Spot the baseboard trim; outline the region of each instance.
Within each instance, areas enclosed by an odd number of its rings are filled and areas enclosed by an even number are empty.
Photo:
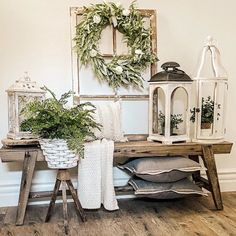
[[[221,191],[222,192],[227,192],[236,191],[236,168],[232,168],[234,169],[226,169],[218,170],[218,175]]]
[[[0,185],[0,207],[15,206],[17,205],[19,193],[19,183],[13,184],[15,183],[8,183],[10,184],[5,183],[5,184]],[[219,170],[218,173],[219,180],[222,193],[223,192],[225,192],[236,191],[236,168],[234,169],[227,169]],[[36,182],[32,184],[32,191],[49,191],[53,189],[54,183],[55,182],[44,182],[34,181]],[[117,186],[122,186],[126,185],[128,181],[128,177],[122,178],[114,178],[114,185]],[[38,200],[34,201],[30,201],[30,205],[44,204],[48,204],[48,200]],[[135,195],[131,195],[127,196],[120,196],[117,198],[133,198],[134,196]],[[74,186],[76,186],[77,182],[75,178],[74,177],[73,182]]]

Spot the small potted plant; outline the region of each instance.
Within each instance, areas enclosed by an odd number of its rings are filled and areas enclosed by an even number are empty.
[[[205,99],[203,96],[202,99],[201,118],[201,129],[210,129],[212,124],[214,121],[214,102],[211,97],[212,96],[209,96]],[[191,110],[190,111],[192,114],[190,118],[191,121],[194,122],[195,122],[195,118],[196,112],[198,112],[195,107]],[[220,104],[218,104],[218,109],[220,109]],[[217,113],[218,116],[221,114]]]
[[[171,114],[170,131],[170,135],[174,135],[173,129],[174,130],[179,128],[179,124],[183,122],[182,115],[183,114]],[[163,135],[165,132],[165,116],[162,112],[162,111],[159,112],[159,117],[158,119],[161,129]]]
[[[62,95],[60,99],[57,99],[54,93],[46,87],[43,88],[50,93],[51,97],[44,100],[36,100],[29,103],[26,106],[22,111],[25,118],[21,125],[22,130],[31,132],[39,137],[39,141],[44,154],[50,168],[71,168],[77,165],[78,155],[83,157],[84,143],[87,138],[95,138],[92,130],[99,129],[100,125],[95,122],[92,115],[95,109],[90,103],[85,103],[71,108],[67,107],[67,99],[74,93],[68,92]]]

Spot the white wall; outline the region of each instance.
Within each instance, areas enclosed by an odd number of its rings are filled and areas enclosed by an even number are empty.
[[[0,140],[7,135],[7,99],[5,91],[12,83],[22,75],[24,71],[29,71],[32,79],[51,88],[58,94],[71,89],[72,85],[71,60],[70,23],[69,7],[86,5],[90,2],[95,3],[99,1],[73,0],[23,0],[19,1],[7,0],[0,0],[0,107],[1,111],[0,120]],[[138,0],[138,8],[156,9],[158,13],[158,56],[160,60],[159,67],[162,62],[173,60],[179,62],[184,70],[189,74],[193,74],[199,52],[207,35],[212,35],[219,41],[218,45],[222,53],[222,60],[229,74],[229,92],[227,126],[227,140],[236,141],[236,128],[234,124],[236,113],[235,109],[236,93],[236,69],[235,65],[236,19],[235,10],[236,4],[234,0],[223,1],[217,0],[180,0],[176,1],[170,0]],[[0,164],[0,206],[16,204],[20,180],[20,164]],[[236,190],[236,172],[235,147],[233,147],[232,153],[228,155],[222,155],[216,158],[222,190]],[[44,190],[51,189],[55,177],[52,171],[44,170],[45,166],[38,166],[39,171],[35,174],[33,190]],[[132,119],[126,119],[125,128],[130,127],[135,130]],[[118,173],[115,174],[116,183],[123,182]],[[121,1],[126,7],[132,1]]]

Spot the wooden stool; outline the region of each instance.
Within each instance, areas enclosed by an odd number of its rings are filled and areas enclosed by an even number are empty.
[[[86,217],[83,209],[77,195],[76,190],[75,190],[71,181],[70,175],[68,170],[66,169],[59,169],[58,171],[56,180],[53,192],[47,214],[45,221],[47,223],[50,219],[52,214],[52,210],[53,210],[60,186],[61,184],[62,191],[63,207],[63,211],[64,223],[65,233],[68,234],[68,217],[67,204],[66,191],[67,185],[74,201],[75,207],[77,213],[81,218],[84,223],[86,221]]]

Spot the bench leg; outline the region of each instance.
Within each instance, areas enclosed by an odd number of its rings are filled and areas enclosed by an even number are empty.
[[[45,221],[46,222],[48,222],[50,220],[54,206],[55,206],[55,203],[59,189],[61,181],[58,179],[56,179],[56,181],[53,192],[50,203],[47,214]]]
[[[76,207],[77,213],[79,213],[83,222],[87,220],[86,219],[85,215],[78,198],[70,178],[70,175],[67,169],[59,169],[57,175],[56,184],[55,182],[54,190],[52,195],[51,200],[45,222],[48,222],[51,216],[55,203],[57,195],[59,191],[60,185],[61,185],[62,194],[63,206],[63,211],[64,225],[65,235],[68,235],[69,231],[68,217],[67,194],[66,196],[67,191],[67,185],[70,191],[73,198]]]
[[[66,189],[66,181],[64,180],[62,180],[62,193],[63,205],[63,209],[64,225],[65,233],[67,236],[69,231],[68,218],[68,213],[67,204]]]
[[[69,189],[71,193],[72,197],[73,198],[76,209],[80,216],[83,222],[87,221],[86,220],[86,217],[83,209],[77,195],[76,190],[75,190],[71,181],[72,180],[68,180],[66,181]]]
[[[218,211],[219,210],[223,210],[223,204],[220,189],[217,172],[216,167],[213,150],[211,145],[203,145],[202,148],[203,152],[203,156],[202,156],[204,164],[207,169],[206,173],[209,181],[210,187],[215,205]]]
[[[20,193],[18,203],[16,219],[16,225],[18,226],[23,225],[25,216],[26,209],[28,202],[29,195],[32,181],[34,170],[37,157],[37,152],[31,152],[33,153],[27,152],[26,151],[23,163],[23,169],[22,173],[20,189]]]

